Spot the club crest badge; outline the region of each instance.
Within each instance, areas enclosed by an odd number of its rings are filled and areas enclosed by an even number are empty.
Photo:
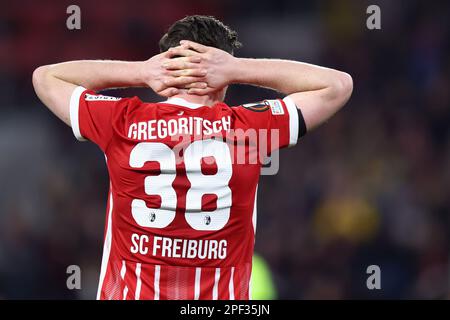
[[[268,110],[269,108],[269,104],[266,103],[266,101],[260,101],[260,102],[245,104],[241,105],[245,108],[252,111],[259,112],[263,112]]]

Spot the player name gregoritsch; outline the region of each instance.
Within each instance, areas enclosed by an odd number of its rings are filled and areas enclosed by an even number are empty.
[[[129,127],[128,134],[128,138],[133,139],[142,140],[163,139],[170,136],[185,135],[202,135],[206,136],[220,133],[223,131],[230,131],[231,123],[231,116],[223,116],[221,119],[212,121],[198,117],[181,117],[177,119],[172,119],[168,120],[162,119],[139,122],[132,123]]]

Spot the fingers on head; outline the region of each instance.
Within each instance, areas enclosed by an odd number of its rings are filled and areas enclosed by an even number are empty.
[[[180,44],[183,48],[192,49],[198,52],[198,53],[202,53],[206,52],[208,47],[198,43],[192,41],[186,40],[182,40],[181,39]]]
[[[188,90],[188,94],[199,95],[205,95],[210,93],[215,90],[212,88],[208,88],[209,87],[205,88],[192,88]]]
[[[162,64],[163,68],[170,70],[193,69],[201,67],[200,66],[197,62],[190,60],[192,59],[187,59],[183,57],[178,57],[180,58],[176,58],[165,60]]]
[[[166,97],[170,97],[177,94],[179,91],[179,89],[171,87],[170,87],[158,92],[156,92],[160,95]]]
[[[207,83],[205,82],[195,82],[191,83],[185,86],[186,89],[206,89],[207,87]]]
[[[163,67],[169,70],[180,70],[187,69],[188,67],[188,63],[185,61],[178,58],[164,62],[163,65]]]
[[[164,83],[167,87],[179,87],[187,85],[196,82],[205,82],[205,79],[200,77],[186,76],[179,76],[181,77],[176,77],[168,78],[163,81]]]
[[[177,47],[175,47],[169,48],[166,54],[169,58],[177,56],[185,57],[189,57],[198,56],[199,54],[199,53],[193,50],[179,46]]]
[[[181,70],[168,71],[168,73],[167,74],[174,77],[189,76],[198,77],[202,77],[206,76],[207,73],[206,70],[200,69],[179,69]]]

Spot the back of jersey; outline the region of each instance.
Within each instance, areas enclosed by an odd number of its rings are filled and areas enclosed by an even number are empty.
[[[162,103],[144,103],[137,98],[121,99],[98,95],[80,87],[75,90],[71,100],[71,121],[73,130],[78,139],[88,139],[97,144],[105,153],[111,184],[107,212],[104,249],[98,295],[98,299],[250,299],[249,287],[256,221],[256,192],[262,159],[273,151],[296,143],[299,131],[299,122],[296,108],[290,99],[265,101],[231,108],[220,102],[211,107],[193,104],[176,97]]]

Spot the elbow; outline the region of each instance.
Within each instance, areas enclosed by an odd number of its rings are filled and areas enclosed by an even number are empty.
[[[36,93],[41,92],[44,90],[48,90],[48,88],[50,84],[52,76],[51,70],[51,66],[49,65],[45,65],[37,68],[33,71],[32,78],[32,83]]]
[[[33,86],[35,89],[36,90],[40,87],[44,85],[45,79],[48,71],[48,67],[46,66],[41,66],[37,68],[36,68],[33,73],[32,76],[32,80]]]
[[[347,73],[338,71],[338,72],[335,79],[334,86],[333,84],[335,94],[335,98],[342,102],[342,106],[348,101],[353,91],[353,80],[351,76]]]
[[[35,92],[38,97],[44,104],[48,106],[48,102],[52,91],[52,86],[51,75],[49,70],[49,66],[40,66],[33,71],[32,78],[32,84]]]

